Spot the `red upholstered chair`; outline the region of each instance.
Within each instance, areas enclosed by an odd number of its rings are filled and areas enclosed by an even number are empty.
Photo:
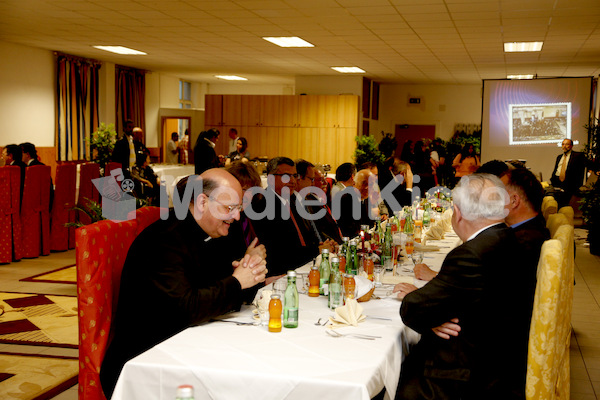
[[[115,313],[120,281],[121,272],[130,246],[136,236],[137,224],[135,220],[119,222],[113,222],[108,219],[76,229],[77,294],[78,298],[79,323],[79,398],[89,400],[106,400],[99,381],[99,371],[110,337],[110,327]]]
[[[160,215],[161,209],[160,207],[151,206],[147,206],[136,210],[137,231],[135,235],[138,235],[147,227],[159,219],[160,219]]]
[[[33,258],[43,255],[49,254],[50,250],[49,235],[50,237],[50,217],[49,206],[51,179],[50,174],[50,166],[31,166],[26,168],[26,173],[24,185],[20,217],[21,215],[22,232],[23,254],[23,258]]]
[[[65,251],[70,248],[74,247],[74,240],[69,240],[70,236],[74,233],[74,227],[65,227],[66,223],[75,223],[75,212],[72,208],[75,206],[76,190],[76,180],[77,166],[74,164],[62,164],[57,166],[56,170],[55,191],[52,207],[52,217],[50,235],[50,247],[52,251]],[[68,246],[70,242],[73,243],[72,247]]]
[[[12,206],[11,207],[12,234],[13,254],[13,260],[17,261],[21,259],[23,254],[22,233],[22,227],[20,215],[21,205],[21,168],[10,167],[10,182],[11,192],[10,197]]]
[[[98,191],[91,180],[100,178],[100,171],[99,164],[95,163],[86,163],[80,165],[80,171],[79,188],[77,200],[77,205],[83,209],[87,209],[88,200],[90,200],[100,204],[100,196]],[[78,211],[77,215],[78,220],[86,226],[92,222],[89,216],[82,212]]]
[[[15,237],[14,230],[19,229],[17,237],[19,250],[20,254],[20,224],[15,225],[12,218],[16,215],[18,220],[18,215],[20,199],[20,168],[16,166],[5,166],[0,168],[0,263],[9,263],[17,257],[13,255],[16,247],[14,241]],[[12,179],[14,174],[17,179]]]

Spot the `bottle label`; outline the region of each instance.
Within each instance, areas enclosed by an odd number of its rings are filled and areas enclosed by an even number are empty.
[[[287,315],[285,319],[285,322],[297,322],[298,320],[298,309],[296,308],[290,308],[288,309],[287,310]]]

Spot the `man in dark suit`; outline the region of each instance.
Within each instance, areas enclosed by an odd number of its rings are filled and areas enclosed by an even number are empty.
[[[265,245],[268,256],[270,277],[285,274],[287,270],[294,269],[310,261],[318,255],[321,248],[327,248],[332,251],[335,244],[332,240],[325,240],[321,245],[308,221],[301,217],[297,207],[301,207],[295,193],[297,174],[295,163],[287,157],[277,157],[272,159],[267,163],[268,187],[264,192],[264,196],[254,195],[252,203],[252,207],[244,209],[246,214],[251,220],[260,243]]]
[[[133,121],[127,120],[125,124],[124,133],[123,137],[116,142],[112,155],[111,160],[121,164],[123,172],[126,177],[129,177],[131,171],[135,165],[138,154],[143,154],[146,149],[142,142],[139,141],[134,138],[134,126]]]
[[[215,129],[210,129],[210,130],[202,132],[197,139],[193,150],[194,154],[195,174],[200,174],[206,170],[212,168],[216,168],[220,166],[221,162],[214,149],[217,142],[219,140],[220,132]]]
[[[21,175],[20,180],[20,192],[22,197],[25,176],[25,172],[26,164],[22,160],[22,152],[21,147],[15,144],[10,144],[5,146],[2,153],[2,157],[6,166],[16,166],[20,167]]]
[[[37,151],[35,145],[29,142],[25,142],[20,145],[22,152],[22,159],[26,166],[45,165],[45,164],[39,161],[38,158]]]
[[[557,156],[554,169],[552,173],[550,181],[553,187],[558,190],[555,197],[560,207],[568,205],[572,197],[583,184],[585,177],[585,172],[587,165],[587,160],[584,153],[572,151],[573,143],[572,139],[564,139],[562,143],[563,154]]]
[[[238,220],[241,207],[242,189],[238,181],[225,170],[208,170],[198,178],[188,180],[200,184],[201,193],[195,192],[182,220],[172,210],[167,220],[159,220],[144,230],[134,241],[128,253],[122,272],[116,316],[111,329],[114,337],[108,348],[101,367],[100,376],[104,394],[110,398],[123,366],[127,361],[182,330],[239,308],[244,300],[249,301],[254,297],[257,284],[265,280],[266,262],[250,248],[243,254],[237,254],[221,238],[229,234],[229,226],[234,220]]]
[[[450,252],[445,259],[439,274],[421,289],[404,294],[402,283],[395,288],[403,299],[400,312],[404,323],[421,334],[421,339],[404,360],[396,399],[524,399],[529,321],[531,310],[527,308],[527,287],[531,285],[522,276],[523,256],[513,230],[504,224],[506,198],[504,186],[497,177],[486,174],[473,174],[462,179],[453,192],[454,208],[452,223],[454,230],[464,243]],[[459,336],[448,336],[443,325],[451,319],[461,327]]]
[[[386,207],[390,216],[399,211],[405,206],[409,206],[412,204],[413,176],[410,165],[396,157],[391,157],[387,159],[378,175],[378,184]],[[397,204],[391,201],[391,198],[395,199]],[[391,194],[390,198],[387,193]],[[389,184],[390,186],[386,191]]]

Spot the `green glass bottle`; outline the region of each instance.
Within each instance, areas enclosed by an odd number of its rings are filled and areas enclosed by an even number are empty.
[[[381,261],[382,265],[386,267],[386,269],[391,269],[392,262],[391,264],[393,248],[392,228],[390,225],[386,225],[386,231],[384,237],[384,241],[382,249]]]
[[[319,287],[319,291],[321,295],[328,295],[328,289],[327,289],[329,281],[330,272],[331,270],[329,262],[329,249],[323,249],[321,253],[321,262],[319,267],[320,281]]]
[[[405,212],[406,217],[404,229],[404,233],[407,234],[414,234],[414,224],[412,216],[412,208],[408,207]]]
[[[288,271],[287,275],[288,283],[287,287],[284,294],[284,308],[283,312],[284,316],[284,327],[289,328],[294,328],[298,327],[298,321],[299,299],[298,293],[296,285],[296,271]]]
[[[357,252],[357,243],[356,239],[352,239],[349,243],[348,253],[347,257],[346,266],[346,273],[356,275],[358,274],[358,266],[359,262]]]
[[[329,291],[328,306],[330,309],[334,309],[343,305],[342,280],[342,275],[339,269],[339,260],[337,257],[333,257],[331,261],[331,270],[329,284]]]
[[[423,218],[423,227],[429,227],[430,225],[430,205],[429,203],[425,203],[424,207]]]

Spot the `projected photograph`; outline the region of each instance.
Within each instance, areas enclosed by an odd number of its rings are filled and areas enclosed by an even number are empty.
[[[561,143],[564,138],[571,138],[571,102],[566,103],[524,104],[509,104],[510,125],[510,145],[538,144],[551,143]]]

